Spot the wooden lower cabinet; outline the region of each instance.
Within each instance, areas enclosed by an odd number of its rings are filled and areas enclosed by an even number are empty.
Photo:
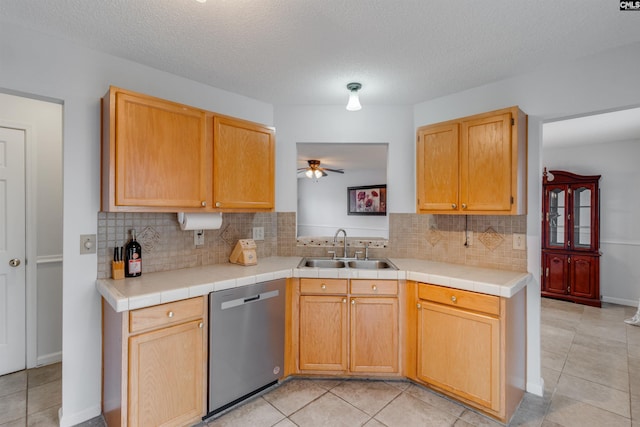
[[[298,290],[298,308],[297,323],[292,344],[295,348],[290,354],[298,359],[297,369],[293,369],[294,373],[342,375],[359,374],[389,374],[396,377],[400,372],[399,355],[399,316],[398,285],[396,280],[322,279],[310,279],[302,278]]]
[[[207,306],[204,296],[117,314],[103,301],[103,412],[108,426],[180,426],[198,423],[206,413],[206,376]]]
[[[516,410],[524,394],[525,385],[526,335],[526,295],[524,289],[510,298],[505,298],[422,283],[407,282],[408,343],[406,361],[413,366],[407,368],[407,377],[455,398],[503,422],[508,422]]]

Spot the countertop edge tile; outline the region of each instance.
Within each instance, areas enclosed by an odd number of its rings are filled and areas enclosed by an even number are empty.
[[[499,270],[415,259],[390,259],[399,269],[391,271],[385,270],[296,268],[302,257],[271,257],[261,260],[257,265],[248,267],[231,264],[222,264],[146,274],[139,278],[121,280],[103,279],[96,280],[96,289],[116,312],[121,312],[177,300],[206,295],[211,292],[233,288],[276,279],[297,278],[345,278],[410,280],[484,293],[507,298],[511,297],[527,286],[533,277],[530,273]]]

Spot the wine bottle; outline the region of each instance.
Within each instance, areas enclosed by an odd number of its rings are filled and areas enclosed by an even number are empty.
[[[125,277],[139,277],[142,273],[142,253],[141,246],[136,240],[136,233],[134,229],[130,230],[132,238],[127,244],[125,250]]]

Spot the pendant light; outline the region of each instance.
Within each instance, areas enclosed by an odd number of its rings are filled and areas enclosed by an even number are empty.
[[[348,103],[346,107],[347,111],[357,111],[362,108],[360,103],[358,94],[358,90],[360,90],[362,86],[361,84],[356,82],[351,83],[347,84],[347,88],[350,92]]]

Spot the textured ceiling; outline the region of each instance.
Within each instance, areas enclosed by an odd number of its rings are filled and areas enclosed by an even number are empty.
[[[191,0],[0,0],[0,20],[10,20],[24,26],[219,88],[274,104],[343,104],[347,98],[346,84],[351,81],[362,82],[362,104],[409,105],[528,72],[539,66],[592,54],[611,48],[640,41],[640,13],[620,12],[615,0],[485,0],[432,1],[424,0],[209,0],[204,4]]]

